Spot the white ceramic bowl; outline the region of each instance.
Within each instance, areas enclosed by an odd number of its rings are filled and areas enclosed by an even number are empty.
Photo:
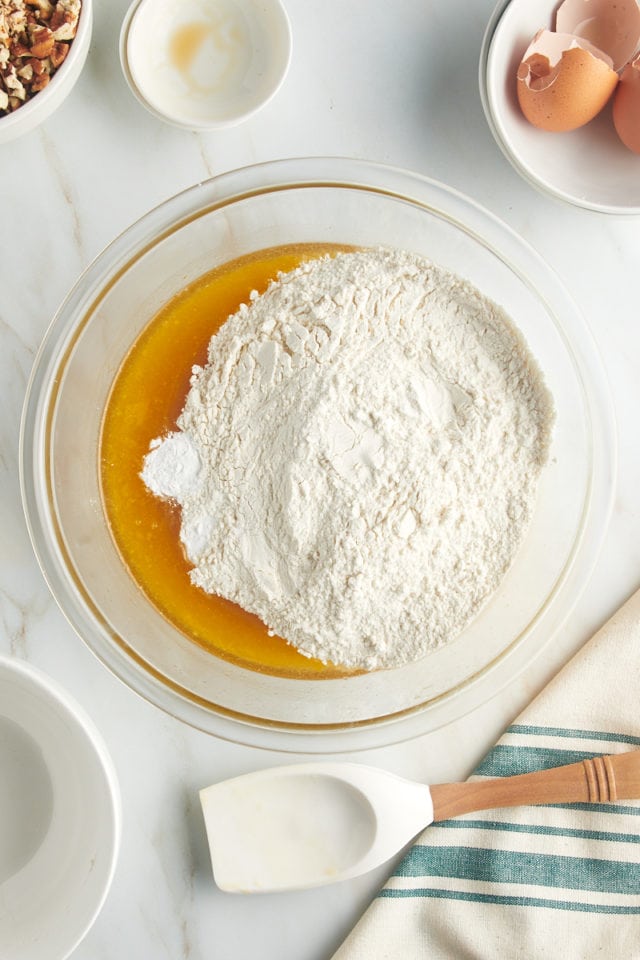
[[[161,0],[134,0],[123,22],[120,37],[120,59],[125,78],[135,97],[156,117],[177,126],[193,130],[211,130],[236,124],[258,111],[273,97],[283,82],[289,67],[292,46],[290,24],[281,0]]]
[[[68,95],[77,81],[84,66],[91,41],[93,18],[93,0],[83,0],[76,36],[64,61],[55,73],[47,86],[15,111],[0,118],[0,143],[9,142],[33,130],[51,115],[62,103]]]
[[[115,773],[102,738],[80,707],[48,677],[24,662],[0,656],[0,957],[10,960],[61,960],[69,956],[90,928],[105,900],[114,872],[121,831],[120,799]]]
[[[480,89],[485,115],[497,144],[517,171],[534,186],[569,203],[599,212],[613,214],[640,214],[640,157],[626,148],[616,135],[611,115],[611,101],[592,122],[576,130],[563,133],[550,133],[535,128],[524,117],[518,105],[516,90],[516,73],[523,54],[538,28],[553,28],[558,0],[500,0],[487,27],[480,57]]]

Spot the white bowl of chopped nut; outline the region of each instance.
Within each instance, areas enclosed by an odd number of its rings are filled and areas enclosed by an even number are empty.
[[[0,0],[0,143],[7,142],[31,131],[55,111],[67,96],[81,73],[89,47],[92,28],[92,0]]]

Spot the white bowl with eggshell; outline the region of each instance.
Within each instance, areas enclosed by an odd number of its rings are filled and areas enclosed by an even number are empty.
[[[125,78],[136,99],[155,117],[178,127],[199,131],[213,130],[237,124],[251,116],[270,101],[283,83],[289,67],[292,43],[289,19],[281,0],[186,0],[177,4],[172,0],[135,0],[126,14],[120,33],[120,61]]]
[[[9,142],[30,132],[37,127],[54,113],[68,96],[81,74],[88,54],[92,34],[93,12],[93,0],[82,0],[75,36],[69,43],[68,52],[60,65],[52,74],[50,80],[44,88],[27,98],[22,105],[0,117],[0,143]]]
[[[598,35],[596,27],[581,18],[594,0],[570,0],[570,6],[536,0],[501,0],[493,13],[485,32],[480,59],[479,80],[483,108],[494,139],[515,170],[534,186],[548,194],[577,206],[608,214],[640,214],[640,156],[623,143],[614,123],[616,100],[624,85],[627,99],[634,99],[636,84],[631,85],[623,71],[640,45],[640,33],[635,44],[633,39],[640,16],[640,10],[635,0],[618,6],[629,14],[632,39],[616,60],[616,42]],[[562,30],[561,37],[580,30],[582,36],[596,36],[597,42],[610,47],[612,68],[621,78],[604,106],[593,118],[580,127],[559,132],[538,128],[525,117],[518,96],[518,70],[535,36],[542,29],[551,33]],[[626,111],[624,123],[632,126],[640,122],[640,97]],[[555,19],[561,6],[565,8],[558,28]],[[600,0],[601,9],[607,5]]]
[[[466,713],[508,684],[541,650],[568,616],[586,582],[607,525],[616,469],[615,429],[608,389],[594,344],[572,300],[544,261],[502,222],[455,191],[414,173],[345,158],[304,158],[255,165],[226,173],[166,201],[116,239],[82,276],[52,322],[35,363],[25,402],[21,440],[21,477],[23,500],[32,542],[50,588],[68,619],[97,656],[134,691],[174,716],[219,737],[277,750],[330,752],[376,747],[425,733]],[[556,415],[549,458],[540,480],[532,524],[503,583],[462,633],[420,660],[391,669],[336,674],[321,668],[312,676],[287,669],[272,669],[201,646],[187,630],[177,628],[144,592],[123,559],[111,533],[101,474],[103,419],[115,379],[132,347],[165,305],[215,268],[283,246],[321,243],[360,248],[394,247],[426,257],[470,282],[511,316],[538,362],[554,400]],[[236,627],[225,620],[221,628],[232,638]]]

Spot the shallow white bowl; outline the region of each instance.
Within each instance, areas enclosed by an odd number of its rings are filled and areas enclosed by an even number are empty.
[[[563,133],[550,133],[535,128],[524,117],[518,105],[516,90],[516,73],[523,54],[539,28],[553,28],[559,0],[500,0],[494,11],[485,33],[480,60],[480,91],[486,117],[496,142],[518,173],[539,189],[574,205],[609,214],[640,214],[640,157],[626,148],[616,135],[611,115],[611,101],[593,121],[576,130]]]
[[[234,125],[254,114],[273,97],[283,82],[289,68],[292,42],[288,16],[280,0],[160,0],[135,0],[125,16],[120,35],[120,59],[125,78],[135,97],[156,117],[179,127],[203,131]]]
[[[9,142],[29,132],[38,126],[52,114],[64,101],[80,76],[85,63],[91,41],[93,18],[93,0],[83,0],[76,36],[64,61],[55,73],[47,86],[15,111],[0,118],[0,143]]]
[[[0,957],[10,960],[62,960],[70,955],[91,927],[105,900],[115,869],[121,829],[120,799],[115,773],[102,738],[82,709],[54,682],[27,663],[0,656]]]

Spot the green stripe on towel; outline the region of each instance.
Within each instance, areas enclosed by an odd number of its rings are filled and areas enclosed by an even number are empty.
[[[624,805],[618,801],[600,804],[585,802],[586,803],[553,804],[545,805],[552,808],[585,812],[635,816],[640,816],[640,806],[635,807]]]
[[[506,732],[530,736],[541,736],[576,739],[597,740],[607,743],[616,743],[640,746],[640,737],[609,732],[589,730],[540,726],[522,724],[512,724]]]
[[[399,877],[443,877],[482,882],[543,886],[566,889],[640,896],[640,873],[638,863],[512,851],[493,850],[471,847],[447,846],[440,847],[416,844],[406,856],[395,873]]]
[[[444,899],[511,906],[533,907],[599,914],[622,915],[640,915],[640,906],[626,906],[555,900],[531,897],[505,896],[428,888],[412,889],[408,890],[384,888],[378,893],[378,898],[393,899],[419,898],[426,899]]]
[[[602,755],[597,752],[558,749],[539,746],[529,746],[497,744],[487,755],[475,772],[478,775],[490,777],[503,777],[523,773],[552,768],[566,764],[578,762],[586,758],[592,758]]]
[[[628,843],[640,843],[640,834],[635,834],[572,828],[482,820],[465,820],[451,820],[439,822],[432,825],[432,829],[473,829],[547,836],[558,836],[592,840],[605,842]],[[590,811],[593,805],[586,805]]]

